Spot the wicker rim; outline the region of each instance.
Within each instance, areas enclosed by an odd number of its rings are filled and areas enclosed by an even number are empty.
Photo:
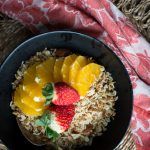
[[[150,42],[150,8],[149,10],[150,6],[150,0],[113,0],[114,4],[124,13],[137,28],[140,33]]]

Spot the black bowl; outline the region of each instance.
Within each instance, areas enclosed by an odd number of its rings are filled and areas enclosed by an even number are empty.
[[[39,35],[32,38],[23,43],[14,50],[7,58],[1,66],[0,71],[0,138],[9,149],[17,150],[24,149],[39,149],[39,148],[31,144],[24,137],[18,127],[16,121],[15,117],[12,113],[10,106],[9,106],[11,99],[12,88],[11,83],[14,81],[15,77],[14,75],[21,64],[21,62],[27,60],[37,52],[43,50],[47,47],[48,48],[67,48],[75,52],[93,57],[99,64],[105,66],[106,70],[112,74],[112,76],[116,83],[115,85],[117,93],[119,99],[117,100],[115,105],[116,113],[115,119],[110,122],[108,126],[107,130],[102,136],[94,138],[92,145],[88,147],[84,147],[83,150],[90,149],[96,150],[100,149],[105,150],[114,149],[120,142],[123,138],[128,127],[130,122],[132,111],[133,101],[132,92],[132,88],[129,76],[124,66],[117,56],[106,46],[101,42],[89,36],[78,33],[67,31],[55,31],[57,32],[52,32]]]

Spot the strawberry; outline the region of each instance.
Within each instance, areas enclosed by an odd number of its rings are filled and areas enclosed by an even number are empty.
[[[65,131],[69,128],[75,114],[75,106],[73,105],[64,106],[60,106],[54,105],[55,106],[51,106],[49,109],[51,114],[51,123],[49,124],[49,128],[58,133],[61,133]]]
[[[78,102],[80,99],[80,97],[77,91],[73,88],[67,84],[63,82],[58,82],[56,83],[49,83],[44,87],[42,92],[45,97],[46,97],[46,101],[45,105],[49,105],[51,102],[56,105],[62,105],[60,106],[68,105]]]

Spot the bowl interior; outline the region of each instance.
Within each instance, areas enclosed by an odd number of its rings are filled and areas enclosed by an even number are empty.
[[[65,48],[69,49],[74,52],[77,53],[93,57],[97,62],[105,67],[107,71],[111,73],[114,80],[117,93],[118,99],[115,105],[116,113],[115,119],[110,122],[107,128],[107,130],[102,136],[94,138],[92,145],[89,147],[85,147],[82,149],[100,149],[98,148],[105,149],[111,149],[115,148],[122,139],[128,127],[130,121],[132,110],[132,88],[129,77],[126,70],[121,62],[118,58],[109,48],[99,41],[95,39],[85,35],[78,33],[67,31],[58,31],[56,32],[52,32],[43,34],[32,38],[22,44],[13,51],[8,57],[2,65],[0,69],[0,120],[1,124],[0,129],[0,137],[7,146],[11,149],[19,149],[23,148],[42,149],[42,147],[38,148],[30,143],[24,138],[19,129],[16,122],[15,118],[12,114],[9,104],[11,100],[11,96],[12,90],[11,84],[15,78],[14,76],[17,70],[20,66],[22,61],[28,60],[32,56],[38,51],[44,50],[46,48]]]

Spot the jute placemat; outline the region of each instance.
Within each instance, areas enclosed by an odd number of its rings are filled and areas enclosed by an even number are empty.
[[[10,52],[22,42],[29,38],[30,37],[34,35],[29,31],[26,28],[16,21],[10,19],[5,17],[4,16],[0,14],[0,63],[2,63],[2,62]],[[118,150],[136,150],[135,144],[133,140],[131,131],[129,126],[129,128],[124,138],[117,148],[115,149]],[[7,149],[0,141],[0,150],[5,150]]]

